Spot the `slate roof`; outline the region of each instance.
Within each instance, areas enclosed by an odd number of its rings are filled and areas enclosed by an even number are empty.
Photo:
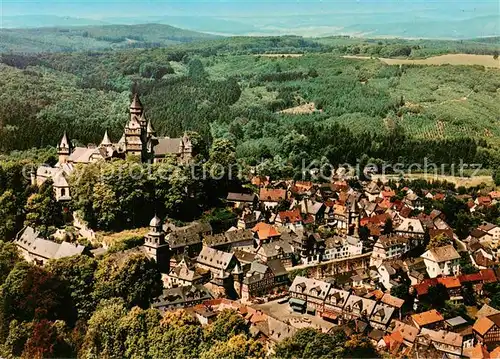
[[[296,276],[290,288],[290,291],[297,292],[312,296],[319,298],[323,300],[325,299],[331,287],[331,284],[323,281],[313,279],[300,276]]]
[[[189,286],[184,286],[168,289],[164,289],[162,295],[154,300],[152,304],[152,308],[159,308],[171,306],[184,305],[189,305],[189,302],[203,300],[208,300],[214,298],[208,289],[201,285],[191,285]]]
[[[56,259],[82,254],[85,250],[84,246],[67,242],[58,243],[48,240],[39,237],[39,232],[30,227],[25,227],[18,235],[17,239],[14,242],[17,246],[33,255],[47,259]]]
[[[387,326],[392,318],[393,314],[394,314],[395,308],[391,306],[387,305],[383,303],[377,303],[370,317],[370,320],[384,325]]]
[[[225,271],[227,270],[231,262],[234,257],[234,254],[221,251],[205,246],[204,245],[201,251],[197,258],[197,262],[201,264],[216,268],[221,269]]]

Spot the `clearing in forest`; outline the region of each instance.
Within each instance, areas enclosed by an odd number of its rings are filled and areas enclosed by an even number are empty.
[[[389,65],[413,64],[422,65],[442,65],[446,64],[455,65],[478,65],[493,68],[500,68],[500,59],[494,59],[492,55],[456,54],[448,54],[444,55],[436,56],[423,59],[403,59],[383,58],[379,58],[379,60]],[[371,57],[363,56],[344,56],[344,58],[367,59],[371,59]]]
[[[281,111],[277,113],[284,114],[309,114],[313,113],[317,110],[315,104],[316,103],[310,102],[312,103],[307,103],[302,105],[291,108],[285,109]]]

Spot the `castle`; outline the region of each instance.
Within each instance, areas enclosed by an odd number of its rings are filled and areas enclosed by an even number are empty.
[[[32,175],[32,184],[41,185],[48,179],[52,179],[57,201],[71,200],[69,186],[66,179],[74,170],[74,165],[94,163],[98,161],[116,158],[124,159],[132,156],[138,158],[143,162],[161,162],[167,157],[175,156],[179,163],[187,163],[193,158],[193,150],[191,140],[187,134],[180,138],[157,137],[151,121],[146,120],[143,106],[138,95],[135,94],[129,108],[130,118],[124,129],[124,133],[116,144],[111,141],[106,130],[101,142],[98,146],[92,145],[85,147],[74,147],[65,132],[57,147],[58,153],[58,163],[53,167],[42,165]]]

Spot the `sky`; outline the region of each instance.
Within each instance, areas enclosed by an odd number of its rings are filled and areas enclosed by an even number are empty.
[[[103,1],[93,0],[75,0],[71,1],[59,0],[1,0],[1,16],[34,15],[52,15],[101,19],[112,17],[132,17],[166,15],[177,16],[223,16],[227,17],[278,16],[309,14],[340,13],[388,11],[399,9],[410,12],[414,8],[422,8],[435,9],[436,14],[444,14],[449,9],[455,10],[462,8],[469,13],[477,10],[483,15],[489,12],[498,12],[498,1],[487,0],[465,1],[439,0],[298,0],[294,1],[286,0],[253,1],[243,0],[222,0],[218,1],[186,0],[181,1],[163,0],[107,0]]]

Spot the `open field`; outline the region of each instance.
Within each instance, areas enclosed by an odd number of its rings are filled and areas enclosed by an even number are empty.
[[[483,176],[485,175],[470,177],[449,176],[443,175],[435,175],[430,173],[426,174],[410,174],[403,176],[407,179],[417,179],[436,180],[445,181],[453,183],[457,186],[472,187],[478,186],[484,183],[488,186],[493,186],[493,180],[491,176]],[[371,177],[375,180],[387,181],[391,179],[399,179],[399,176],[395,175],[375,175]]]
[[[302,54],[288,54],[282,53],[284,54],[257,54],[254,56],[259,56],[273,58],[294,58],[301,57],[304,55]]]
[[[284,114],[310,114],[315,112],[316,111],[316,107],[314,103],[307,103],[302,105],[291,108],[285,109],[281,111],[277,112],[279,113]]]
[[[379,58],[379,60],[389,65],[415,64],[418,65],[443,65],[447,64],[452,65],[478,65],[493,68],[500,68],[500,59],[495,59],[490,55],[457,54],[445,54],[447,55],[436,56],[425,59],[403,59],[383,58]],[[344,56],[345,58],[364,59],[371,59],[371,57],[365,56]]]

